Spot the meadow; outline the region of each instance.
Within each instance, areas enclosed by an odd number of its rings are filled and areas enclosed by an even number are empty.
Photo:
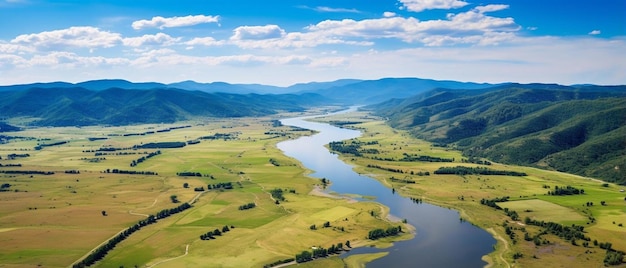
[[[402,224],[386,219],[386,208],[374,202],[359,202],[327,195],[309,194],[322,182],[307,176],[308,172],[296,161],[283,155],[275,146],[276,142],[312,133],[275,124],[274,117],[219,120],[201,120],[171,124],[138,125],[117,127],[94,127],[32,128],[4,134],[13,137],[8,143],[0,144],[0,183],[9,185],[0,195],[0,263],[5,267],[66,267],[78,262],[90,252],[123,230],[152,214],[175,207],[184,202],[193,203],[191,208],[147,226],[129,236],[108,253],[95,267],[194,267],[258,267],[289,258],[314,246],[328,248],[333,244],[350,242],[351,246],[386,245],[388,240],[379,242],[366,239],[369,230]],[[185,142],[186,146],[179,148],[140,148],[143,144]],[[229,230],[211,240],[200,240],[201,235],[228,225]],[[319,261],[335,263],[332,267],[343,267],[343,259],[332,257]],[[282,189],[284,200],[278,202],[269,192]],[[13,171],[46,171],[54,174],[20,174]],[[237,208],[247,203],[255,203],[255,208],[243,210]],[[231,182],[232,189],[214,187]],[[393,239],[406,239],[413,234],[407,233]],[[179,176],[180,173],[193,173],[201,176]],[[20,154],[24,156],[8,159],[10,154]],[[376,217],[371,216],[370,211],[377,211]]]
[[[401,194],[460,211],[462,218],[492,233],[498,241],[494,252],[486,257],[493,267],[595,267],[602,266],[606,250],[594,245],[593,241],[611,243],[613,249],[626,251],[626,194],[623,186],[560,172],[490,162],[490,165],[471,163],[460,152],[449,147],[441,147],[415,138],[407,132],[391,128],[380,119],[362,112],[315,119],[318,121],[341,125],[362,131],[363,135],[357,139],[363,152],[361,156],[342,154],[342,159],[354,166],[356,171],[375,178]],[[558,223],[564,226],[584,226],[584,234],[590,239],[587,246],[583,245],[584,240],[570,241],[553,234],[542,234],[543,228],[525,224],[526,217],[533,220]],[[439,168],[456,166],[479,167],[497,170],[524,172],[527,176],[509,176],[469,174],[465,175],[441,175],[433,173]],[[401,161],[407,154],[453,159],[452,162]],[[555,188],[567,186],[585,190],[583,195],[549,195]],[[509,196],[508,202],[499,202],[500,210],[480,204],[481,199],[492,199]],[[527,233],[529,237],[539,235],[547,243],[538,245],[524,239]],[[518,220],[513,220],[504,210],[515,211],[518,215]],[[514,235],[507,234],[507,226]]]

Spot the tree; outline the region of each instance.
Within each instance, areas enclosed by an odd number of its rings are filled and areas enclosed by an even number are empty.
[[[101,213],[102,213],[102,216],[107,216],[107,212],[103,210]]]
[[[225,225],[222,229],[222,233],[224,233],[230,231],[230,228],[229,230],[228,226]]]
[[[350,242],[348,239],[345,243],[346,247],[351,248]]]
[[[189,188],[189,184],[188,183],[184,183],[183,186],[185,188]]]
[[[328,221],[324,223],[323,227],[326,228],[330,227],[330,221],[329,223]]]
[[[170,198],[172,203],[179,203],[179,200],[178,200],[176,195],[171,195]]]

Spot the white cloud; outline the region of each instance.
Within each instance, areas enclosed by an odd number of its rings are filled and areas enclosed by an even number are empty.
[[[112,47],[118,44],[122,41],[120,34],[106,31],[102,31],[94,27],[71,27],[67,29],[41,32],[42,33],[20,35],[13,39],[10,43],[27,46],[31,46],[39,49],[50,50],[66,50],[68,46],[70,47],[93,48],[105,48]]]
[[[320,12],[345,13],[362,13],[358,10],[353,8],[354,9],[338,8],[334,8],[322,6],[319,6],[313,9]]]
[[[601,34],[601,31],[599,30],[594,30],[588,33],[590,35],[597,35]]]
[[[402,3],[402,7],[410,11],[416,12],[420,12],[424,10],[435,9],[449,9],[460,8],[469,4],[465,1],[453,0],[399,0],[400,3]]]
[[[474,9],[481,13],[492,12],[503,10],[509,8],[509,5],[499,4],[490,4],[492,5],[480,6],[479,6]]]
[[[492,44],[514,37],[513,33],[521,29],[512,18],[500,18],[488,16],[482,13],[486,10],[497,10],[504,7],[488,7],[481,9],[480,7],[466,12],[448,15],[447,20],[436,20],[420,21],[415,18],[394,17],[356,21],[348,19],[340,20],[327,20],[306,28],[310,31],[318,33],[329,38],[362,38],[366,39],[389,38],[395,38],[407,42],[420,42],[432,46],[437,46],[446,44],[469,43],[485,45]]]
[[[393,12],[387,12],[389,11],[383,13],[383,17],[395,17],[397,14]]]
[[[181,38],[174,38],[166,34],[162,33],[158,33],[154,35],[144,35],[140,37],[132,37],[123,39],[123,43],[124,45],[133,47],[161,45],[166,46],[173,45],[181,40]]]
[[[181,17],[169,17],[167,18],[159,16],[154,17],[150,20],[141,20],[133,22],[132,25],[133,29],[138,30],[149,28],[158,28],[160,29],[178,27],[183,27],[206,23],[218,23],[220,18],[219,16],[192,15]]]
[[[211,37],[198,37],[193,39],[184,43],[187,45],[192,46],[200,45],[205,46],[220,46],[225,44],[226,42],[222,40],[217,40]]]
[[[283,29],[276,25],[266,25],[264,26],[241,26],[236,28],[232,37],[231,36],[231,40],[259,40],[280,38],[286,35],[286,33]]]

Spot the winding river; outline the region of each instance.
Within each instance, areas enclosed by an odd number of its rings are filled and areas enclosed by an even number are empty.
[[[389,207],[392,215],[401,219],[407,219],[409,224],[416,228],[416,235],[413,239],[397,242],[390,248],[382,249],[370,247],[356,248],[341,257],[359,254],[382,252],[390,252],[386,256],[367,263],[367,267],[482,267],[487,264],[481,257],[492,252],[496,241],[488,232],[461,220],[458,212],[453,210],[425,203],[417,204],[408,198],[400,196],[374,179],[354,172],[351,166],[338,159],[337,155],[329,152],[324,146],[332,141],[340,141],[360,137],[361,133],[355,130],[339,128],[328,124],[305,121],[315,116],[284,119],[280,121],[286,125],[315,130],[317,134],[296,139],[282,142],[277,145],[285,154],[298,160],[307,168],[313,171],[312,177],[329,179],[332,183],[326,191],[342,194],[351,194],[376,197],[375,201]],[[338,113],[353,111],[353,108]]]

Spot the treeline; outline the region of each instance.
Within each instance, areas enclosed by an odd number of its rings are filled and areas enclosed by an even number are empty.
[[[12,174],[31,175],[51,175],[55,174],[54,172],[50,171],[46,171],[28,170],[0,170],[0,173],[8,174]]]
[[[527,176],[527,174],[522,172],[509,171],[503,170],[494,170],[482,167],[473,167],[457,166],[455,167],[440,167],[438,170],[434,171],[434,174],[443,174],[466,175],[494,175],[515,176]]]
[[[396,226],[398,227],[390,227],[385,230],[379,228],[370,231],[367,238],[371,240],[375,240],[381,238],[398,235],[402,230],[401,226]]]
[[[134,144],[133,149],[139,149],[137,148],[145,149],[149,149],[170,148],[181,148],[186,146],[188,144],[185,142],[153,142],[155,143],[150,143],[139,145],[135,145]]]
[[[177,172],[176,174],[177,176],[186,177],[200,177],[204,176],[199,172],[186,171],[182,172]]]
[[[146,156],[144,156],[136,160],[133,160],[130,164],[131,167],[134,167],[140,163],[141,163],[152,157],[156,156],[161,154],[161,152],[162,151],[158,150],[157,151],[150,153]]]
[[[232,224],[230,228],[226,225],[224,226],[223,226],[221,231],[218,229],[213,230],[201,235],[200,234],[200,239],[203,240],[208,240],[215,239],[215,236],[221,236],[221,235],[230,231],[230,229],[234,228],[236,227],[232,226]]]
[[[379,151],[376,149],[362,149],[362,145],[371,145],[378,144],[378,141],[367,142],[363,142],[356,140],[352,140],[349,142],[340,141],[334,142],[329,142],[329,148],[334,151],[345,154],[351,154],[357,156],[361,156],[364,154],[379,154]]]
[[[580,195],[584,194],[584,189],[578,189],[569,185],[564,187],[555,186],[554,190],[552,191],[548,191],[548,195],[554,195],[558,196],[565,195]]]
[[[326,257],[330,254],[335,254],[343,251],[343,243],[339,243],[335,245],[331,245],[328,249],[321,247],[315,247],[310,251],[303,251],[299,254],[295,254],[295,262],[300,263],[306,262],[314,260],[313,259]],[[271,266],[263,266],[266,267],[273,267]]]
[[[565,226],[558,223],[553,222],[549,222],[534,220],[528,217],[524,218],[524,223],[528,225],[532,225],[541,227],[545,230],[540,234],[545,234],[550,233],[569,241],[571,240],[578,239],[588,241],[592,240],[590,238],[584,235],[584,226],[580,226],[573,224],[570,226]]]
[[[62,145],[70,142],[68,141],[62,141],[53,143],[45,144],[39,144],[33,148],[36,150],[40,150],[44,148],[45,147],[55,146]]]
[[[232,182],[226,182],[224,183],[208,184],[207,187],[209,190],[212,189],[233,189],[233,187]]]
[[[199,137],[199,139],[212,140],[222,140],[226,141],[227,140],[232,140],[237,139],[238,135],[238,133],[214,133],[216,134]]]
[[[493,199],[481,199],[480,204],[495,208],[499,210],[503,209],[498,205],[497,206],[497,202],[506,202],[509,200],[509,196],[505,196],[499,198],[497,197]]]
[[[148,131],[139,133],[135,133],[115,134],[110,134],[107,136],[121,136],[125,137],[134,136],[142,136],[149,135],[157,133],[161,133],[168,132],[172,130],[186,128],[192,127],[189,125],[187,125],[185,126],[172,127],[170,128],[162,129],[154,131]]]
[[[455,158],[445,158],[435,157],[424,155],[411,155],[407,153],[403,153],[404,157],[399,160],[399,161],[410,162],[418,161],[427,162],[454,162]]]
[[[115,246],[127,238],[132,234],[144,227],[148,225],[156,223],[158,219],[162,219],[185,210],[191,207],[191,205],[187,203],[183,203],[183,204],[174,209],[164,210],[158,214],[160,216],[150,215],[146,219],[142,220],[120,233],[105,244],[101,246],[95,250],[84,259],[73,265],[74,268],[79,268],[91,266],[91,265],[105,257],[108,252],[115,248]]]
[[[385,167],[377,165],[369,164],[366,166],[369,168],[374,168],[386,171],[397,173],[404,173],[404,170],[396,168]]]
[[[112,169],[108,169],[104,172],[107,173],[121,174],[140,175],[158,175],[158,173],[157,172],[149,171],[140,171],[128,170]]]
[[[393,182],[398,182],[410,184],[415,184],[416,182],[416,181],[408,179],[400,179],[393,177],[388,178]]]
[[[15,153],[7,155],[7,160],[13,160],[17,158],[23,158],[30,157],[30,154],[16,154]]]
[[[244,210],[251,209],[257,206],[256,205],[253,201],[252,203],[249,203],[242,205],[239,206],[239,210]]]
[[[20,167],[23,166],[19,163],[15,164],[10,163],[8,164],[1,164],[0,162],[0,167]]]

